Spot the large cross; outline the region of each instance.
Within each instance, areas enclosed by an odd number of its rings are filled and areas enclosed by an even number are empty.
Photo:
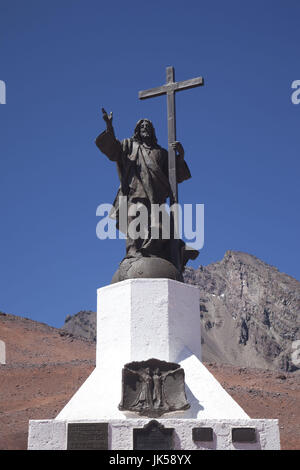
[[[174,68],[171,66],[166,68],[166,81],[167,83],[159,87],[154,88],[142,91],[139,92],[139,99],[145,99],[166,94],[167,96],[168,131],[168,157],[169,179],[172,193],[170,199],[170,203],[171,205],[178,202],[178,189],[176,171],[176,153],[170,144],[176,141],[176,123],[175,100],[175,92],[200,86],[204,84],[203,78],[199,77],[183,81],[175,82],[175,77]]]

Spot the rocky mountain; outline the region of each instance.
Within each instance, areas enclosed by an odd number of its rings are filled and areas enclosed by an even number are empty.
[[[206,361],[277,370],[294,371],[300,366],[292,362],[293,343],[300,338],[300,282],[249,254],[235,251],[227,251],[221,261],[205,266],[201,266],[196,270],[188,267],[185,272],[185,282],[199,286],[200,292],[200,314],[202,326],[203,357]]]
[[[83,310],[72,316],[70,314],[66,317],[64,325],[62,328],[65,331],[70,334],[83,337],[88,340],[96,342],[96,312]]]
[[[194,269],[190,267],[186,268],[184,275],[185,282],[191,284],[199,286],[200,292],[200,319],[202,327],[202,349],[204,361],[230,364],[239,366],[288,371],[296,371],[300,365],[292,362],[292,355],[294,342],[300,339],[299,317],[300,311],[300,282],[250,254],[234,251],[227,251],[221,261]],[[67,317],[63,328],[69,333],[85,337],[90,340],[96,341],[96,312],[82,311],[75,315]]]

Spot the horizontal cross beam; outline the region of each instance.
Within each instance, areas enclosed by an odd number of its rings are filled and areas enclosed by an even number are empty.
[[[171,82],[163,85],[159,87],[153,88],[139,92],[139,99],[145,99],[170,93],[182,90],[189,89],[203,85],[204,81],[202,77],[198,77],[192,79],[176,82]]]

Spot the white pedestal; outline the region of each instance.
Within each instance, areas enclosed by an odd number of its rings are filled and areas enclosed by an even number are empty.
[[[201,347],[199,297],[199,288],[168,279],[132,279],[98,289],[97,322],[97,341],[96,368],[54,420],[47,421],[30,421],[29,430],[29,449],[54,448],[66,448],[67,424],[71,422],[109,422],[109,449],[132,449],[132,428],[143,427],[150,419],[141,417],[131,412],[119,411],[118,406],[121,400],[122,370],[125,364],[134,361],[143,361],[153,358],[166,361],[179,363],[184,370],[187,399],[191,406],[188,410],[164,414],[158,421],[176,430],[177,440],[177,449],[201,449],[201,444],[193,442],[191,435],[191,427],[206,426],[213,427],[215,438],[208,448],[236,448],[228,437],[232,427],[255,427],[259,437],[256,443],[243,448],[279,448],[279,436],[277,420],[252,420],[222,387],[201,362]]]

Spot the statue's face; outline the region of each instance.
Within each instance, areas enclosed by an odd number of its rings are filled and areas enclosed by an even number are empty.
[[[143,120],[140,125],[140,129],[139,132],[142,139],[143,139],[151,137],[152,133],[152,131],[151,124],[147,121]]]

